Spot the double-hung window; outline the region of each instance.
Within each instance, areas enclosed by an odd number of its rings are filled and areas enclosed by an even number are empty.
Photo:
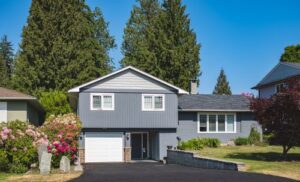
[[[91,105],[91,110],[114,110],[114,94],[110,93],[93,93],[92,92],[90,101]]]
[[[231,114],[227,113],[228,114],[221,114],[223,113],[218,114],[212,113],[214,114],[206,113],[199,113],[198,116],[198,133],[235,133],[236,131],[236,129],[235,114]]]
[[[142,94],[142,110],[145,111],[164,111],[165,107],[165,98],[164,94]]]

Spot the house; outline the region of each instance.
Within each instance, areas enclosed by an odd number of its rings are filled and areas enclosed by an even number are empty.
[[[300,77],[300,63],[279,62],[255,87],[251,88],[253,89],[257,89],[259,94],[259,98],[269,98],[273,95],[280,91],[281,89],[285,87],[286,81],[293,78],[299,79]]]
[[[5,122],[17,120],[23,121],[27,121],[37,126],[42,124],[44,118],[44,114],[45,112],[43,108],[36,98],[32,96],[21,93],[17,91],[1,87],[0,88],[0,122]]]
[[[166,155],[167,148],[173,148],[177,146],[180,141],[186,140],[197,137],[210,137],[219,138],[223,142],[227,142],[239,136],[248,136],[251,127],[259,127],[256,121],[253,120],[253,116],[249,108],[249,102],[244,96],[226,96],[204,95],[194,94],[196,89],[195,83],[191,84],[193,94],[190,94],[186,91],[146,73],[133,67],[129,66],[117,71],[69,90],[70,101],[73,108],[75,108],[82,122],[82,130],[79,142],[79,154],[81,162],[118,162],[139,159],[147,159],[162,160]]]

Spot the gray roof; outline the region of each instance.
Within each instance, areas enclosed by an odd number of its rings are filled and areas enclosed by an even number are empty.
[[[254,87],[252,88],[255,89],[256,89],[266,85],[268,85],[275,82],[287,79],[292,77],[299,76],[300,76],[300,63],[294,63],[280,62]]]
[[[179,105],[179,110],[186,111],[250,111],[250,110],[249,106],[250,102],[248,98],[242,95],[216,95],[197,94],[193,95],[184,95],[180,96],[178,101]]]

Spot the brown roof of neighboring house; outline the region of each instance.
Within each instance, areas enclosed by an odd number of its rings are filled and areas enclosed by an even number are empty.
[[[0,87],[0,99],[37,99],[34,97],[29,95],[13,90],[2,87]]]

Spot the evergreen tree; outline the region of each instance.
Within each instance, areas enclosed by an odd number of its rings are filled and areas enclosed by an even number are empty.
[[[157,30],[155,25],[157,24],[159,16],[158,15],[161,9],[157,0],[138,0],[139,6],[134,6],[129,19],[126,25],[124,32],[124,40],[122,46],[122,50],[124,57],[120,62],[123,67],[129,65],[136,67],[151,74],[161,78],[157,56],[156,55],[159,50],[157,50],[156,42],[160,41],[157,35]]]
[[[2,67],[3,65],[7,68],[2,68],[1,71],[1,75],[6,78],[1,78],[5,80],[6,81],[1,81],[3,86],[8,86],[10,80],[12,76],[13,65],[14,55],[12,45],[10,41],[9,42],[6,35],[5,35],[1,38],[0,45],[0,56]],[[6,82],[5,83],[5,84],[2,83]]]
[[[213,94],[220,95],[230,95],[232,94],[231,91],[229,84],[229,82],[227,80],[225,73],[223,69],[221,69],[220,74],[218,78],[217,83],[213,92]]]
[[[296,44],[298,45],[294,45],[288,46],[286,47],[283,54],[282,55],[280,59],[281,62],[293,62],[300,63],[300,44]]]
[[[5,62],[5,61],[1,55],[0,58],[0,87],[7,87],[8,83],[8,79],[7,68]]]
[[[165,0],[161,7],[156,0],[139,0],[139,6],[134,6],[129,20],[126,26],[124,34],[124,41],[122,47],[124,57],[121,62],[121,66],[132,65],[149,73],[155,76],[182,88],[188,90],[190,80],[197,79],[200,74],[199,56],[200,46],[196,41],[196,35],[190,28],[190,21],[188,15],[185,14],[186,7],[182,5],[180,0]]]
[[[66,91],[72,87],[100,76],[106,74],[112,70],[111,60],[108,57],[107,49],[111,48],[101,44],[108,38],[112,39],[108,34],[104,35],[107,37],[102,37],[101,32],[107,32],[107,30],[100,30],[107,28],[106,26],[100,27],[98,24],[100,20],[104,22],[102,14],[97,11],[96,14],[89,9],[84,0],[66,0],[62,1],[58,0],[47,1],[39,0],[33,0],[31,4],[29,16],[27,20],[27,25],[23,28],[22,41],[20,48],[20,54],[17,58],[14,81],[14,86],[20,90],[35,95],[41,91],[57,90]]]
[[[196,35],[190,27],[190,20],[188,16],[185,12],[186,6],[182,5],[181,0],[164,0],[162,7],[162,13],[160,19],[160,23],[162,34],[159,38],[163,42],[158,45],[161,45],[160,52],[160,67],[165,71],[163,78],[169,82],[174,84],[184,89],[189,90],[189,84],[191,80],[197,80],[200,75],[200,56],[199,58],[200,50],[200,44],[198,44],[196,39]]]

